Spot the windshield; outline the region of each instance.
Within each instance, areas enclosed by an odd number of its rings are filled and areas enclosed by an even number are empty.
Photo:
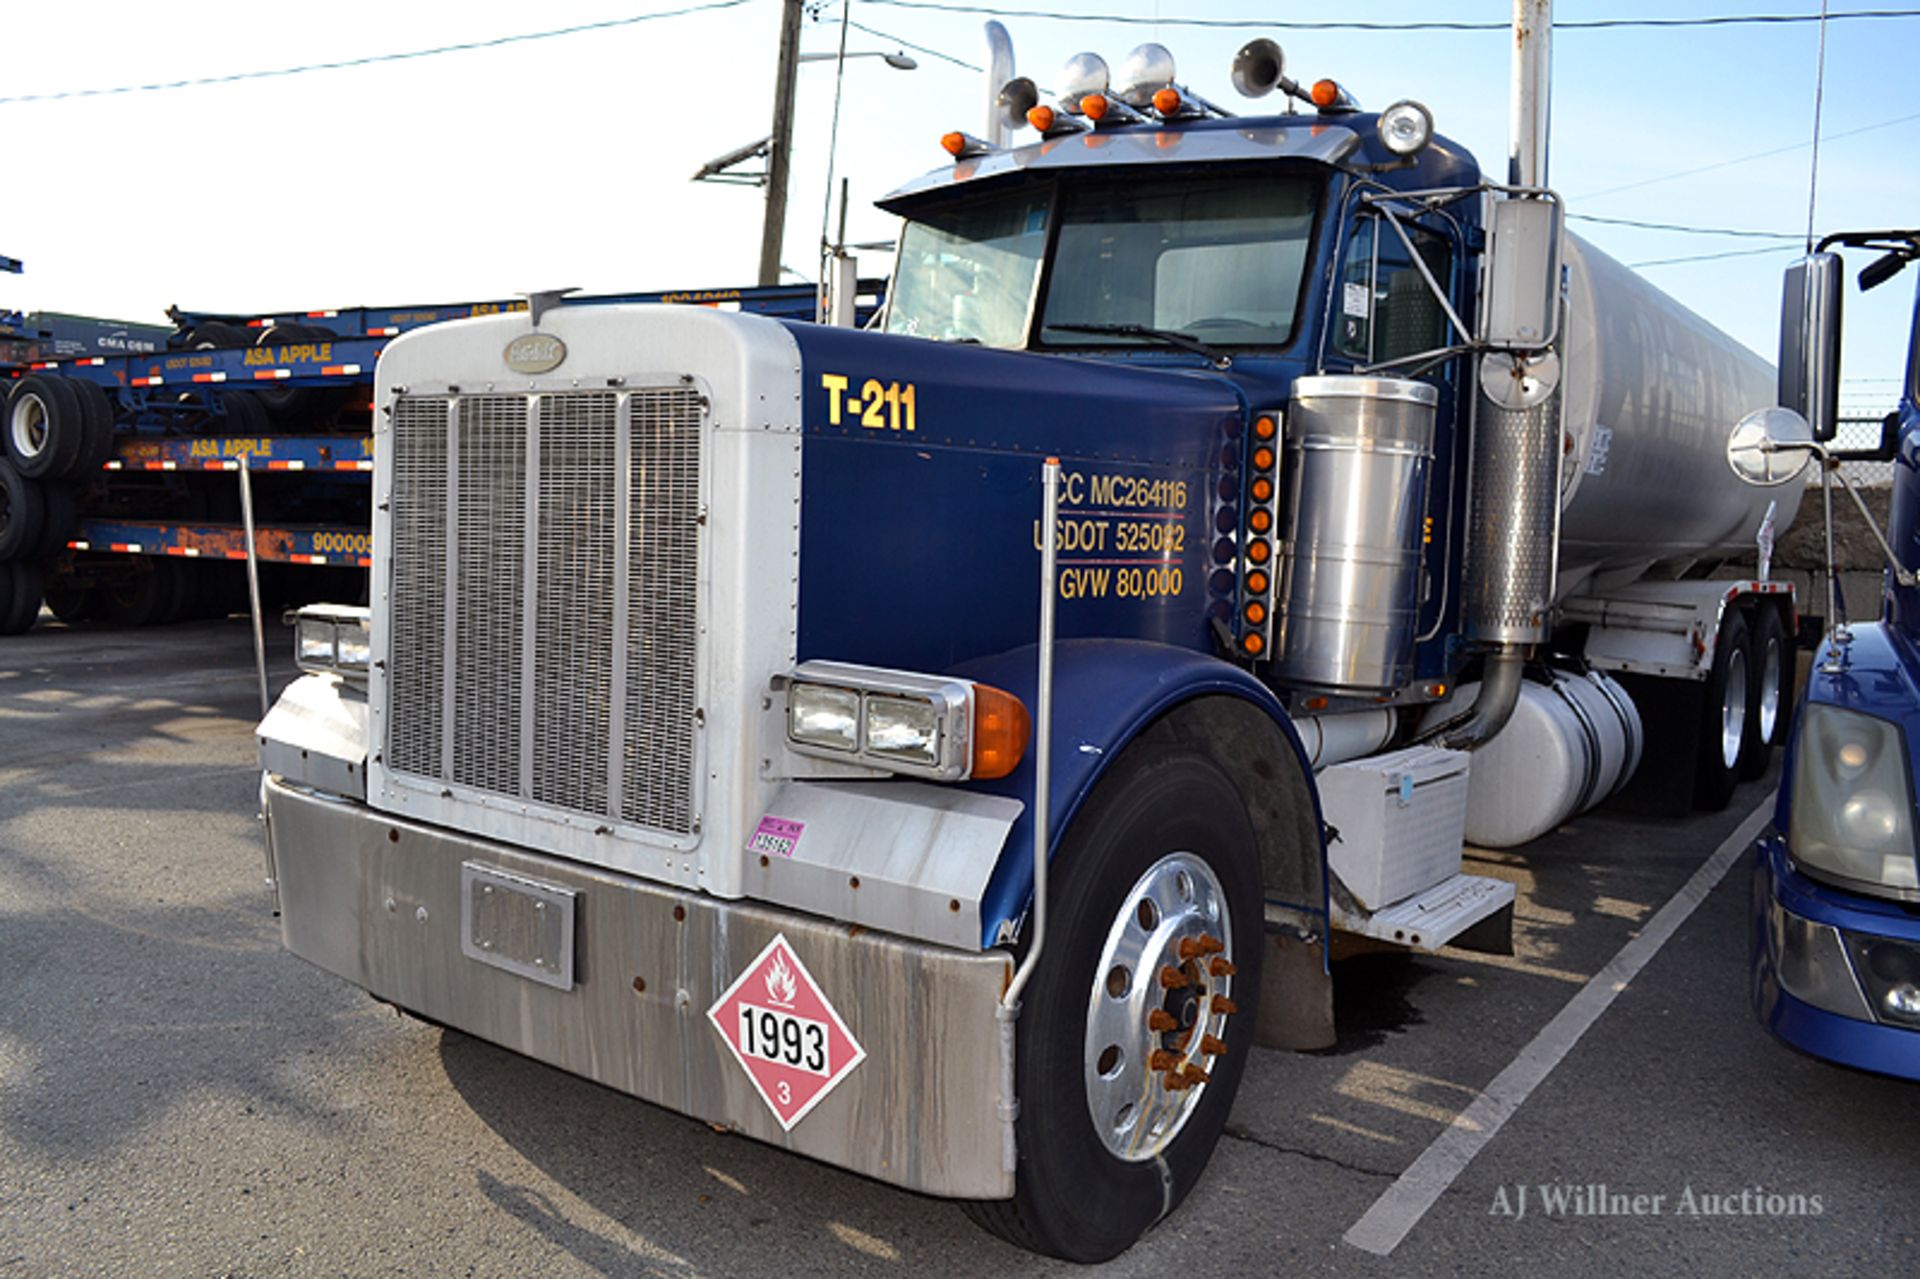
[[[891,284],[885,331],[940,340],[971,342],[1000,347],[1024,346],[1029,308],[1047,235],[1049,194],[1029,191],[935,209],[903,228],[897,273]]]
[[[1313,223],[1316,188],[1305,176],[1243,175],[1213,179],[1107,181],[1073,188],[1062,200],[1059,237],[1043,315],[1042,340],[1056,345],[1085,346],[1155,341],[1150,336],[1082,333],[1067,326],[1133,325],[1178,332],[1214,345],[1279,345],[1291,338]]]

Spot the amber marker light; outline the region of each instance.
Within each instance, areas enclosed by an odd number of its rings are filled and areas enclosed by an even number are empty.
[[[1266,533],[1272,525],[1272,517],[1269,511],[1262,509],[1256,509],[1249,515],[1249,525],[1252,530],[1259,533]]]
[[[1273,494],[1273,485],[1271,480],[1263,476],[1255,479],[1250,487],[1250,493],[1254,500],[1261,502],[1269,501]]]
[[[1265,540],[1255,540],[1248,545],[1247,554],[1249,559],[1256,564],[1265,564],[1271,555],[1271,548]]]
[[[1182,104],[1182,98],[1178,90],[1169,86],[1160,89],[1154,93],[1152,100],[1154,108],[1163,115],[1169,115],[1179,110]]]
[[[1247,621],[1253,625],[1260,625],[1265,622],[1267,614],[1266,606],[1258,601],[1251,601],[1246,606],[1244,612]]]
[[[1257,438],[1264,441],[1272,440],[1276,434],[1277,428],[1275,420],[1271,416],[1263,415],[1256,419],[1254,426],[1254,431]]]
[[[1011,773],[1022,759],[1031,731],[1029,711],[1015,695],[991,686],[975,683],[974,688],[973,757],[971,777],[977,780],[1002,778]]]
[[[1081,111],[1089,119],[1097,122],[1103,119],[1108,111],[1108,102],[1104,95],[1098,94],[1088,94],[1083,96],[1080,102]]]
[[[1243,649],[1250,655],[1259,655],[1264,649],[1264,640],[1261,635],[1255,633],[1244,636],[1242,640]]]
[[[942,147],[951,155],[958,157],[965,148],[966,139],[964,134],[956,131],[945,134],[941,140]]]
[[[1055,122],[1055,113],[1052,107],[1045,105],[1036,105],[1028,110],[1026,117],[1028,123],[1037,130],[1044,133],[1052,129]]]
[[[1336,104],[1340,97],[1340,89],[1337,83],[1330,79],[1323,79],[1316,82],[1311,89],[1311,99],[1317,107],[1325,108]]]
[[[1250,593],[1264,595],[1268,589],[1269,583],[1268,575],[1264,571],[1255,569],[1246,576],[1246,587]]]
[[[1252,459],[1255,468],[1262,471],[1269,470],[1273,467],[1275,459],[1274,451],[1270,447],[1262,446],[1255,449]]]

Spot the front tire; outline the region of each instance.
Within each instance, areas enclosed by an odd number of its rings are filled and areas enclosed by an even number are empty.
[[[1741,777],[1741,768],[1747,753],[1748,722],[1750,715],[1752,653],[1748,627],[1740,611],[1729,609],[1721,621],[1713,662],[1706,685],[1698,731],[1695,779],[1695,808],[1711,812],[1725,810]]]
[[[1783,742],[1791,710],[1795,656],[1779,611],[1764,601],[1754,613],[1751,639],[1750,693],[1746,745],[1741,768],[1742,780],[1754,780],[1765,774],[1771,759],[1772,747]]]
[[[1018,1159],[1014,1199],[966,1206],[975,1221],[1017,1246],[1078,1262],[1100,1262],[1121,1253],[1181,1202],[1199,1178],[1221,1134],[1253,1043],[1263,932],[1260,859],[1243,798],[1217,764],[1190,748],[1137,742],[1116,762],[1069,829],[1052,863],[1049,937],[1024,997],[1017,1031]]]

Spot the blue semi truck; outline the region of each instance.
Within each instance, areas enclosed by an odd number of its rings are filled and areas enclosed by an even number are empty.
[[[1544,94],[1532,91],[1509,180],[1494,180],[1411,99],[1368,113],[1333,80],[1297,84],[1272,41],[1255,40],[1231,67],[1243,95],[1282,94],[1283,112],[1234,116],[1178,82],[1167,49],[1073,59],[1048,103],[1022,78],[1002,83],[986,136],[946,134],[947,163],[884,200],[903,226],[878,332],[672,307],[538,305],[414,330],[387,344],[375,377],[372,600],[298,615],[299,678],[260,725],[268,869],[288,949],[397,1006],[675,1110],[893,1184],[964,1201],[980,1223],[1019,1245],[1082,1261],[1114,1256],[1181,1203],[1209,1160],[1254,1044],[1312,1048],[1332,1042],[1328,941],[1336,930],[1416,949],[1508,944],[1514,885],[1462,872],[1463,844],[1520,845],[1625,785],[1643,756],[1691,802],[1720,807],[1781,736],[1796,604],[1780,582],[1715,572],[1791,521],[1803,486],[1743,483],[1726,466],[1728,430],[1777,395],[1767,364],[1570,234],[1543,172]]]
[[[1894,463],[1890,526],[1881,542],[1888,561],[1880,616],[1856,623],[1847,620],[1835,593],[1828,633],[1814,660],[1789,741],[1774,820],[1754,845],[1752,887],[1753,1003],[1762,1022],[1780,1039],[1818,1057],[1885,1074],[1920,1080],[1920,879],[1916,879],[1916,732],[1920,732],[1920,588],[1909,566],[1920,562],[1920,342],[1917,313],[1897,409],[1887,417],[1879,456]],[[1920,230],[1832,234],[1787,274],[1782,331],[1783,403],[1804,414],[1816,443],[1833,440],[1841,310],[1841,248],[1873,254],[1858,276],[1862,290],[1882,285],[1920,256]],[[1817,451],[1831,484],[1845,477],[1836,467],[1852,456],[1805,443],[1790,420],[1771,432],[1754,432],[1735,451],[1736,465],[1763,483],[1801,467]]]

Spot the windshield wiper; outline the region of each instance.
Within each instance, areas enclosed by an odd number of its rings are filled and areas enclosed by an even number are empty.
[[[1140,337],[1157,339],[1175,347],[1203,356],[1221,370],[1231,367],[1231,357],[1210,345],[1180,332],[1160,329],[1133,323],[1086,324],[1082,323],[1044,323],[1044,328],[1058,331]]]

